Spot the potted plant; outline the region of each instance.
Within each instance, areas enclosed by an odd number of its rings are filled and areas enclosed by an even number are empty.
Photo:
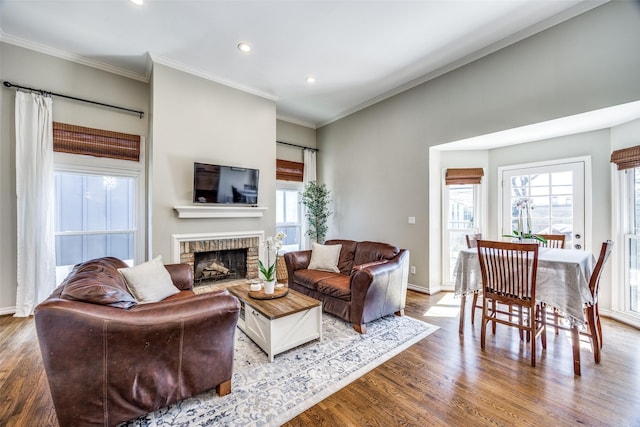
[[[510,237],[522,242],[529,240],[538,241],[545,243],[547,242],[545,238],[539,235],[532,233],[531,212],[535,207],[531,198],[523,197],[515,201],[514,208],[518,210],[517,229],[513,230],[513,234],[507,235],[503,235],[503,237]],[[526,214],[526,231],[525,229],[524,220],[523,218]]]
[[[325,184],[318,184],[313,180],[306,185],[302,194],[302,202],[306,209],[305,215],[307,219],[309,227],[305,233],[318,243],[323,243],[327,230],[327,223],[328,217],[333,213],[329,210],[330,198],[330,190],[327,189]]]
[[[284,232],[279,232],[273,237],[268,237],[264,242],[267,264],[263,264],[261,260],[258,261],[259,269],[260,273],[263,275],[265,283],[265,294],[273,294],[276,280],[276,267],[278,252],[282,247],[282,241],[286,236]],[[274,252],[274,262],[271,264],[271,253]]]

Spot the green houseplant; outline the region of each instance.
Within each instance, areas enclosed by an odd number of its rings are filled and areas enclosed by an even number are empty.
[[[325,184],[318,184],[313,180],[306,185],[302,194],[302,202],[306,209],[306,216],[309,227],[306,234],[318,243],[323,243],[328,228],[327,223],[328,218],[332,213],[329,209],[329,205],[331,200],[330,195],[330,190],[327,189]]]

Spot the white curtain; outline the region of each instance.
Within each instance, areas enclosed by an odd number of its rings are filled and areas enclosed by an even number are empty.
[[[304,165],[303,172],[303,185],[306,186],[309,182],[316,181],[316,151],[314,150],[305,149],[303,152],[303,161]],[[306,219],[306,209],[303,205],[302,210],[303,217],[302,236],[302,249],[310,249],[312,246],[310,237],[306,235],[308,229],[308,225]]]
[[[55,287],[54,189],[53,158],[52,98],[32,93],[16,92],[15,113],[16,143],[16,183],[17,205],[17,278],[16,317],[25,317],[33,314],[36,305],[47,297]]]

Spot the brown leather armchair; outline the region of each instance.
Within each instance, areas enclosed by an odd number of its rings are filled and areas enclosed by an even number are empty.
[[[35,308],[35,320],[40,347],[57,416],[61,426],[112,426],[148,413],[190,396],[215,388],[220,396],[230,392],[233,364],[235,331],[240,309],[238,299],[225,291],[198,295],[192,292],[193,277],[191,267],[185,264],[166,266],[176,287],[182,291],[156,303],[136,304],[117,269],[127,265],[115,258],[101,258],[78,265],[50,297]]]
[[[287,266],[289,287],[323,302],[323,311],[333,314],[353,324],[354,329],[360,333],[366,333],[366,323],[389,314],[403,315],[405,307],[409,265],[409,251],[386,243],[364,241],[340,240],[336,239],[325,242],[326,245],[342,244],[337,267],[341,272],[308,269],[312,254],[310,250],[285,253],[284,258]]]

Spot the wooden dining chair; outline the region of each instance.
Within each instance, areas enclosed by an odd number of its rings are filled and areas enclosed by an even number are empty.
[[[556,329],[561,329],[571,331],[574,363],[574,373],[581,376],[580,361],[580,335],[587,336],[590,340],[593,352],[595,363],[600,363],[601,357],[601,350],[603,346],[602,328],[598,308],[598,294],[600,278],[604,267],[612,252],[613,244],[612,240],[607,240],[602,244],[599,256],[594,267],[589,280],[589,286],[593,301],[592,305],[585,307],[584,311],[585,317],[585,328],[581,332],[576,325],[572,324],[566,325],[560,324],[556,324]]]
[[[474,234],[469,234],[465,235],[466,242],[467,246],[467,248],[472,248],[477,247],[477,241],[482,239],[482,233],[476,233]]]
[[[536,339],[541,336],[542,345],[546,350],[546,315],[544,305],[537,305],[535,300],[536,290],[536,278],[538,262],[538,245],[534,243],[528,244],[480,240],[477,246],[483,286],[482,324],[481,337],[481,349],[485,349],[487,323],[492,322],[494,335],[497,323],[517,328],[531,338],[531,366],[535,368],[536,356]],[[520,311],[515,321],[513,313],[502,310],[500,304],[519,307]]]
[[[538,242],[541,247],[557,248],[564,249],[566,236],[563,234],[537,234],[537,236],[543,237],[547,242],[539,241]]]

